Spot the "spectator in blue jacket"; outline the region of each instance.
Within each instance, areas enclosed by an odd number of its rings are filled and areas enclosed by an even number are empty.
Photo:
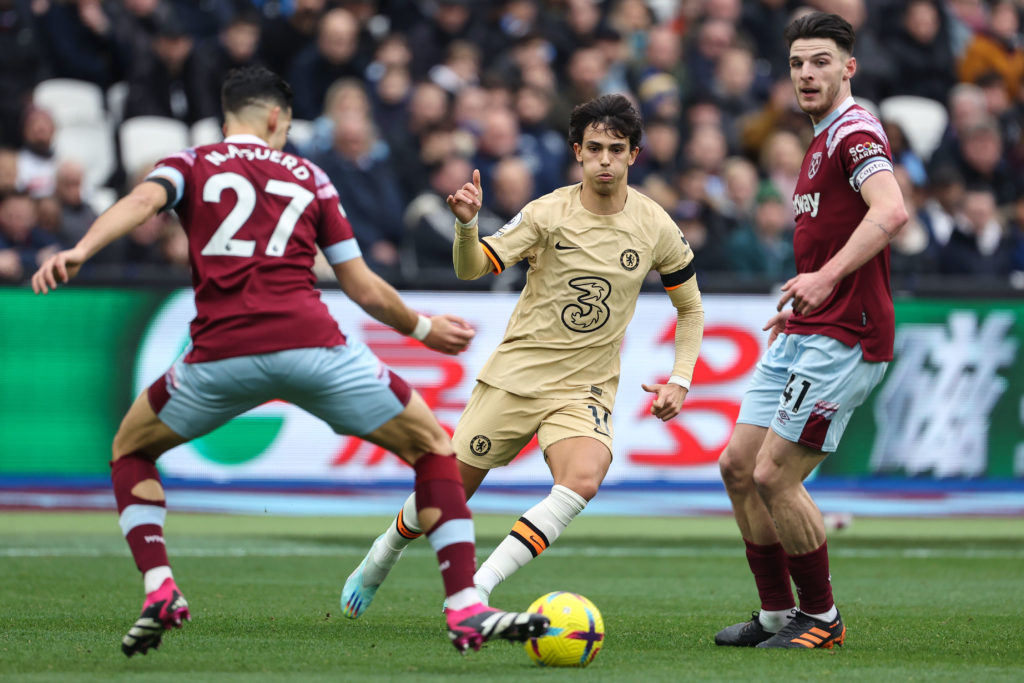
[[[378,271],[388,272],[398,266],[398,248],[403,236],[403,221],[404,199],[398,191],[398,181],[391,164],[389,147],[378,138],[368,114],[354,111],[342,114],[335,121],[334,148],[313,160],[327,173],[339,193],[340,201],[346,213],[364,257],[370,265]]]
[[[317,117],[323,109],[325,97],[330,86],[339,79],[348,77],[362,78],[367,64],[360,60],[358,36],[359,27],[354,16],[348,10],[338,8],[327,12],[321,21],[316,43],[307,47],[295,56],[287,79],[292,86],[294,93],[293,116],[297,119],[311,120]]]

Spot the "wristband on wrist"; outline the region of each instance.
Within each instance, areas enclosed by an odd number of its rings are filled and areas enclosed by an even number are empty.
[[[680,376],[672,375],[669,379],[667,383],[675,384],[689,390],[690,386],[690,381]]]
[[[423,341],[428,335],[432,327],[432,323],[430,318],[419,313],[417,324],[409,334],[409,336],[419,341]]]
[[[478,213],[473,216],[473,217],[468,223],[464,223],[456,217],[455,222],[457,228],[463,228],[461,229],[470,228],[476,226],[478,221]]]

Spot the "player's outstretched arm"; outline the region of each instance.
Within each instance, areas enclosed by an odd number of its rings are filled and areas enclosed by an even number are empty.
[[[669,381],[663,384],[641,385],[644,391],[656,394],[651,406],[651,414],[665,422],[678,415],[686,398],[702,339],[704,319],[702,299],[694,276],[678,287],[669,290],[669,296],[677,311],[677,320],[675,336],[675,361]]]
[[[783,294],[776,309],[780,311],[791,301],[795,313],[806,314],[818,308],[842,279],[859,268],[883,249],[908,220],[908,216],[900,189],[893,173],[883,170],[871,176],[861,185],[861,195],[869,209],[844,246],[818,271],[799,274],[785,283],[782,288]]]
[[[73,248],[61,251],[47,258],[32,277],[31,281],[34,292],[45,294],[74,277],[86,261],[110,243],[126,234],[150,218],[168,203],[167,191],[162,185],[152,182],[142,182],[100,216]]]
[[[404,334],[419,339],[429,348],[450,355],[454,355],[464,350],[475,335],[475,330],[462,318],[447,313],[428,317],[418,314],[406,305],[397,291],[369,268],[360,256],[332,265],[342,291],[372,317]]]

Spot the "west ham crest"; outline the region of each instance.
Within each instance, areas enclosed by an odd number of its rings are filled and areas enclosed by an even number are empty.
[[[813,154],[808,172],[808,179],[812,179],[816,174],[820,167],[822,155],[821,151]]]

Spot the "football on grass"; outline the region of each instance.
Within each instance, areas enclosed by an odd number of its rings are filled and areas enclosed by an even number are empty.
[[[527,611],[545,615],[550,619],[550,627],[544,636],[528,639],[525,648],[531,659],[540,666],[563,667],[584,667],[590,664],[603,646],[605,632],[603,619],[596,606],[584,596],[569,592],[558,591],[549,593],[539,598],[530,605]]]

